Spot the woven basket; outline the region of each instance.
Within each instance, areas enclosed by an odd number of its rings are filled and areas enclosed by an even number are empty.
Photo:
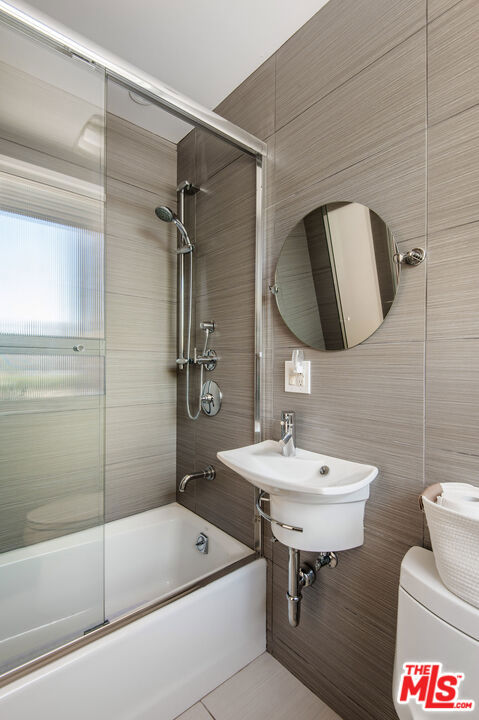
[[[423,495],[421,499],[430,532],[433,551],[438,572],[445,586],[453,593],[467,602],[479,608],[479,519],[467,517],[453,510],[443,507],[432,501]]]

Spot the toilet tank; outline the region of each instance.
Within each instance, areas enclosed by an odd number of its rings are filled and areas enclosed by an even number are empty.
[[[440,579],[436,569],[433,552],[413,546],[404,557],[401,568],[398,611],[395,661],[393,685],[393,699],[399,720],[435,719],[448,720],[463,718],[470,720],[479,720],[479,609],[465,602],[447,590]],[[458,687],[458,702],[473,700],[476,706],[471,710],[448,709],[428,710],[413,697],[406,704],[398,703],[398,692],[404,663],[425,665],[442,664],[441,673],[465,675]],[[421,676],[415,674],[412,682],[417,683]],[[428,668],[426,674],[435,671]],[[423,685],[430,681],[424,680]]]

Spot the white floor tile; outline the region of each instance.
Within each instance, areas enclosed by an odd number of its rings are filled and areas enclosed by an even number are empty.
[[[303,720],[342,720],[334,712],[268,653],[265,653],[251,663],[204,698],[202,702],[213,716],[215,720],[288,720],[299,717]]]
[[[176,720],[212,720],[211,716],[209,713],[201,703],[197,703],[186,711],[181,715],[176,718]]]

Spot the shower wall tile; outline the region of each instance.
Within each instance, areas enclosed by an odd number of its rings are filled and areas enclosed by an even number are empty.
[[[169,417],[174,416],[174,405],[157,404],[109,407],[106,412],[106,461],[107,465],[123,462],[137,458],[146,458],[161,454],[163,458],[163,469],[170,463],[174,473],[174,461],[176,442],[176,426],[165,421]]]
[[[477,51],[477,39],[479,32],[479,4],[474,0],[463,0],[428,26],[428,113],[430,126],[461,112],[479,103],[479,59]]]
[[[479,105],[431,127],[428,133],[428,172],[429,192],[428,196],[429,228],[432,232],[465,224],[479,219],[479,204],[477,200],[479,193]]]
[[[189,163],[182,155],[196,150],[198,175],[195,180],[201,187],[201,192],[187,200],[187,206],[194,202],[196,221],[195,280],[196,345],[201,348],[205,334],[197,329],[200,320],[213,320],[216,326],[209,345],[218,352],[219,360],[216,369],[205,374],[205,379],[217,381],[223,393],[222,409],[218,415],[211,418],[201,414],[197,421],[188,420],[185,410],[185,378],[183,373],[178,377],[177,414],[178,481],[184,474],[213,464],[218,472],[214,481],[194,481],[176,498],[179,502],[250,546],[254,545],[254,493],[250,485],[223,466],[216,456],[217,451],[253,442],[254,433],[253,391],[254,385],[254,281],[255,246],[255,164],[253,158],[232,156],[228,165],[221,166],[227,155],[215,155],[218,144],[200,141],[195,145],[179,145],[179,167],[187,167]],[[199,372],[194,367],[191,376],[190,400],[192,411],[196,412],[199,387]]]
[[[479,338],[479,288],[477,268],[479,267],[479,223],[475,222],[458,227],[431,233],[428,240],[428,256],[427,271],[428,279],[427,336],[429,340],[460,338]]]
[[[426,21],[426,0],[402,0],[392,3],[386,3],[381,0],[370,0],[366,3],[359,3],[354,0],[342,0],[340,13],[334,3],[328,4],[286,42],[277,53],[277,99],[276,120],[278,129],[305,111],[315,102],[337,88],[425,25]]]
[[[215,108],[215,111],[223,117],[233,122],[243,129],[264,140],[274,133],[275,129],[275,73],[276,57],[272,56],[268,59]]]
[[[392,720],[396,717],[391,698],[397,593],[401,558],[411,545],[423,545],[424,525],[416,500],[425,483],[445,479],[469,481],[478,475],[476,392],[479,382],[473,358],[478,356],[476,265],[479,128],[476,63],[470,38],[475,26],[476,7],[470,0],[429,0],[429,87],[433,127],[426,129],[426,3],[422,0],[403,0],[397,3],[343,1],[328,3],[276,53],[276,132],[267,138],[272,151],[268,165],[266,274],[264,279],[265,359],[264,436],[279,439],[279,413],[286,407],[296,410],[298,442],[302,447],[379,466],[366,509],[364,546],[341,554],[340,569],[326,573],[312,589],[304,593],[302,621],[298,629],[288,627],[285,602],[287,551],[280,543],[272,543],[270,528],[263,528],[265,554],[273,560],[268,602],[268,649],[345,720]],[[284,362],[299,343],[283,323],[268,289],[282,244],[298,220],[319,204],[339,199],[363,202],[383,217],[391,227],[402,250],[421,244],[430,253],[424,266],[403,269],[397,302],[383,325],[366,343],[345,353],[322,353],[306,348],[306,356],[312,363],[312,396],[284,394]],[[247,426],[238,422],[238,435],[225,424],[218,439],[225,445],[243,442]],[[236,344],[245,338],[246,313],[235,334]],[[242,299],[233,295],[243,280],[239,272],[230,293],[236,307]],[[222,233],[213,241],[220,255]],[[228,117],[238,122],[239,108]],[[224,497],[224,516],[231,512]],[[245,287],[242,302],[250,302]]]
[[[98,397],[90,402],[91,408],[82,410],[73,408],[68,411],[50,412],[0,413],[0,432],[2,439],[0,450],[0,476],[2,480],[0,491],[1,523],[0,536],[0,553],[5,551],[64,534],[61,521],[55,529],[55,513],[61,511],[58,501],[66,501],[63,520],[83,522],[80,529],[98,524],[102,519],[102,511],[97,502],[89,514],[81,514],[80,498],[92,493],[100,493],[102,482],[101,413],[98,408]],[[41,535],[31,527],[29,518],[34,510],[37,520],[51,522],[47,538],[45,530]],[[80,501],[77,507],[75,499]]]
[[[479,418],[477,410],[479,403],[479,368],[478,363],[479,339],[470,339],[440,340],[428,343],[426,352],[427,372],[426,417],[427,422],[426,443],[426,483],[457,480],[479,485],[479,451],[478,447],[479,427]]]
[[[172,348],[157,352],[141,351],[119,351],[111,350],[108,354],[108,372],[106,376],[106,402],[108,407],[159,403],[171,406],[176,402],[176,367]]]
[[[169,465],[170,473],[174,471],[174,458],[167,458],[163,455],[159,454],[155,456],[144,458],[138,458],[113,464],[106,467],[105,479],[106,493],[105,501],[107,522],[167,504],[175,501],[176,495],[175,485],[171,483],[171,475],[165,473],[165,462]]]
[[[306,214],[319,205],[329,202],[339,197],[365,204],[385,219],[399,242],[413,238],[422,237],[426,232],[425,213],[426,191],[426,139],[425,128],[394,144],[389,149],[381,153],[377,153],[352,166],[342,170],[323,180],[318,178],[314,164],[310,167],[307,182],[300,192],[295,191],[278,206],[274,208],[274,237],[272,241],[272,253],[278,253],[291,228]],[[271,265],[275,267],[276,258]]]
[[[106,241],[107,285],[110,293],[161,300],[164,303],[171,304],[176,295],[176,253],[169,250],[162,250],[150,242],[141,240],[133,235],[129,236],[116,236],[109,234]],[[171,249],[176,247],[176,238],[171,236]]]
[[[176,145],[154,134],[115,115],[108,113],[107,118],[106,148],[107,158],[107,175],[112,178],[157,194],[161,197],[165,185],[172,189],[176,188]]]
[[[158,221],[153,211],[159,203],[176,209],[176,147],[171,143],[113,115],[107,115],[106,317],[106,400],[107,404],[105,506],[107,520],[115,519],[174,501],[176,491],[176,427],[173,421],[176,415],[176,233],[172,225]]]
[[[385,150],[425,127],[425,30],[421,30],[325,97],[277,132],[275,152],[276,160],[274,201],[279,202],[311,182],[313,171],[315,180],[326,178],[368,157]]]
[[[193,129],[177,144],[177,172],[178,184],[184,180],[192,181],[197,178],[197,172],[196,165],[197,161],[196,150],[197,129]]]
[[[176,321],[176,304],[173,299],[169,301],[153,299],[130,295],[108,292],[106,296],[106,315],[107,319],[106,332],[107,346],[109,350],[151,351],[157,352],[169,347],[174,347],[174,336]]]
[[[428,0],[428,21],[431,22],[440,15],[449,10],[460,2],[460,0]]]
[[[153,249],[164,252],[172,252],[175,246],[176,238],[176,231],[174,225],[160,222],[153,211],[160,202],[176,211],[176,191],[171,179],[165,183],[160,192],[149,192],[139,187],[107,177],[106,184],[107,201],[106,208],[106,223],[110,234],[116,237],[129,238],[133,245],[139,241]]]

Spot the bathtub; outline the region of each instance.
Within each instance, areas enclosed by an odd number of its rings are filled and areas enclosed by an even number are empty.
[[[108,619],[113,632],[93,631],[89,639],[97,639],[5,685],[0,690],[0,717],[16,720],[34,716],[43,720],[82,720],[86,717],[102,720],[168,720],[174,718],[265,650],[265,561],[256,557],[252,550],[180,505],[172,504],[106,524],[103,528],[94,528],[2,554],[0,558],[0,656],[28,661],[39,648],[50,650],[48,643],[54,633],[56,645],[67,642]],[[201,532],[208,537],[208,554],[199,553],[194,543]],[[208,583],[200,582],[232,564],[238,568]],[[127,623],[131,611],[136,612],[139,618]],[[162,606],[150,612],[152,602]]]

